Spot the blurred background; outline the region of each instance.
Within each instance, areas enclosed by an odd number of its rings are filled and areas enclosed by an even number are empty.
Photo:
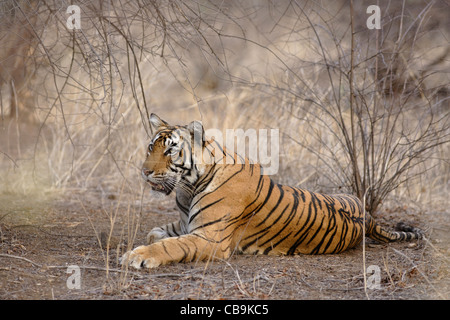
[[[377,1],[381,29],[368,29],[367,22],[374,12],[366,12],[373,1],[192,1],[124,1],[0,1],[0,192],[3,198],[14,195],[45,197],[56,194],[94,190],[108,194],[121,192],[140,194],[142,187],[140,169],[152,131],[147,120],[152,111],[172,124],[183,124],[200,119],[206,128],[280,129],[280,170],[274,178],[279,182],[323,192],[349,192],[366,198],[366,206],[373,212],[390,199],[430,206],[448,207],[450,168],[449,140],[450,136],[449,102],[450,40],[449,5],[447,1]],[[73,4],[78,5],[80,28],[69,28],[77,12],[66,9]]]

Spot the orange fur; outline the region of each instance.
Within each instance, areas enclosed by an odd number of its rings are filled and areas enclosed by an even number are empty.
[[[198,123],[192,123],[188,126],[171,126],[153,114],[151,120],[157,131],[149,146],[149,151],[142,170],[144,177],[155,190],[170,193],[174,187],[177,191],[177,203],[180,209],[180,220],[161,227],[154,228],[147,237],[149,243],[125,254],[122,260],[137,268],[144,266],[150,268],[173,262],[188,262],[198,260],[225,259],[235,252],[254,254],[286,255],[295,254],[327,254],[338,253],[355,246],[361,242],[365,227],[366,235],[379,241],[394,241],[420,238],[420,234],[416,228],[413,232],[398,232],[382,229],[367,213],[365,226],[362,224],[365,212],[359,199],[350,195],[326,195],[274,183],[269,176],[263,175],[259,164],[254,164],[236,154],[231,154],[214,141],[202,141],[203,156],[213,161],[198,161],[192,150],[195,130],[199,128]],[[220,160],[227,156],[232,156],[234,164],[228,164]]]

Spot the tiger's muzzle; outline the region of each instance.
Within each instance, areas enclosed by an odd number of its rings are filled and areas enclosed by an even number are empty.
[[[145,181],[151,186],[152,190],[164,193],[168,196],[172,191],[174,187],[173,183],[166,182],[163,180],[159,181],[155,181],[155,179],[150,177],[150,175],[154,172],[152,171],[147,169],[143,169],[141,173]]]

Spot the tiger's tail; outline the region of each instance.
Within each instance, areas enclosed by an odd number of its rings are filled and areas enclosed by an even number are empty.
[[[396,227],[397,231],[392,231],[384,228],[375,221],[370,215],[371,214],[366,214],[366,236],[376,241],[385,243],[389,242],[408,241],[419,239],[423,239],[423,230],[409,226],[402,222],[399,222]]]

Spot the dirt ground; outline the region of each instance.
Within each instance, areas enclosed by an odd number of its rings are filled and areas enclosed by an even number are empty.
[[[389,228],[402,221],[425,230],[427,239],[408,243],[380,244],[367,240],[364,258],[362,245],[338,255],[306,256],[268,256],[236,255],[225,261],[203,262],[170,265],[151,270],[125,270],[118,260],[126,250],[144,244],[146,235],[151,228],[165,224],[178,218],[174,195],[167,197],[146,190],[143,197],[100,185],[94,189],[67,189],[49,193],[41,190],[31,191],[26,195],[12,192],[0,192],[0,300],[13,299],[261,299],[450,299],[450,213],[445,203],[430,207],[394,202],[387,203],[375,218]],[[79,283],[74,278],[72,266],[79,267]],[[379,286],[373,289],[374,277],[379,270]],[[367,286],[364,285],[364,262],[366,271]],[[34,134],[27,125],[27,132],[30,136]],[[23,146],[28,142],[22,134]],[[10,154],[15,155],[18,150],[11,149]]]
[[[235,255],[226,261],[206,262],[163,266],[153,270],[124,270],[117,261],[127,246],[131,226],[139,223],[132,221],[133,217],[141,216],[134,246],[143,244],[147,232],[153,227],[175,219],[178,215],[173,198],[160,198],[131,202],[121,201],[121,195],[89,191],[80,192],[76,190],[44,199],[6,194],[0,196],[0,299],[356,299],[449,299],[450,287],[449,259],[450,255],[449,237],[450,221],[448,212],[426,211],[404,206],[393,207],[380,212],[376,219],[385,225],[392,226],[399,221],[407,221],[426,230],[428,240],[382,245],[367,240],[365,254],[368,286],[364,286],[362,245],[338,255],[309,256],[286,256],[280,257]],[[112,213],[116,213],[110,250],[105,250],[105,234],[109,236]],[[72,271],[67,269],[72,265],[78,266],[80,271],[80,289],[73,285]],[[378,288],[369,288],[377,280],[373,277],[377,268],[381,279]]]

